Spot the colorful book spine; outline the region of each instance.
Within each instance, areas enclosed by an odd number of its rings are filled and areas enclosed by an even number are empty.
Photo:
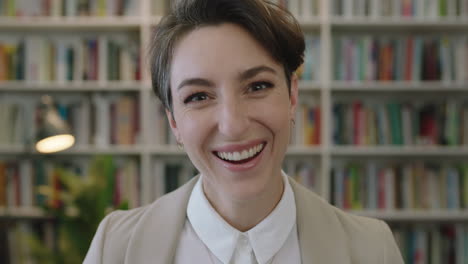
[[[435,225],[427,224],[397,225],[392,228],[394,235],[403,257],[405,263],[432,263],[436,264],[449,263],[465,263],[467,259],[466,249],[468,248],[468,233],[466,224],[461,223],[449,224],[444,223]]]
[[[390,0],[334,0],[332,3],[333,14],[345,17],[360,16],[370,16],[374,18],[389,17],[387,16],[398,17],[402,16],[417,19],[434,19],[455,18],[466,15],[466,0],[400,0],[396,1]]]
[[[336,36],[333,40],[333,72],[335,81],[442,81],[449,84],[466,81],[468,73],[463,66],[467,63],[468,45],[467,38],[456,36],[445,36],[440,39],[433,38],[426,36],[382,36],[354,35],[352,36]]]
[[[0,81],[19,81],[26,80],[36,82],[54,82],[61,83],[73,81],[97,81],[101,82],[112,81],[139,81],[141,77],[140,58],[137,41],[129,38],[118,38],[104,35],[97,37],[74,37],[52,36],[47,38],[33,35],[24,37],[24,40],[19,39],[0,39]]]
[[[48,16],[55,17],[64,16],[69,17],[78,16],[115,16],[134,15],[138,6],[138,0],[45,0],[41,1],[17,0],[2,0],[0,3],[0,16]]]
[[[425,103],[407,102],[390,102],[379,104],[360,101],[346,102],[336,102],[333,107],[333,128],[332,137],[334,144],[339,145],[444,145],[454,146],[466,145],[468,136],[468,122],[465,117],[468,116],[468,103],[458,100],[451,99],[446,101]]]
[[[335,165],[332,171],[332,191],[333,203],[338,207],[349,210],[400,210],[458,210],[467,208],[468,204],[467,163],[451,166],[445,166],[419,162],[395,164],[391,166],[370,161],[366,164],[353,162]]]

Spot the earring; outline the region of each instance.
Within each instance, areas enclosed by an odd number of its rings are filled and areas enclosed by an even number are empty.
[[[292,117],[291,121],[293,125],[294,127],[295,125],[295,119],[293,118]]]
[[[180,150],[184,150],[184,147],[182,143],[178,142],[177,141],[177,146],[179,149]]]

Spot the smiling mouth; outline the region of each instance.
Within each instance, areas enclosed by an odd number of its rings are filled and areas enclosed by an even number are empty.
[[[221,152],[215,151],[213,152],[215,156],[224,161],[227,162],[235,164],[240,164],[248,162],[252,160],[258,156],[263,150],[265,147],[266,143],[261,143],[257,145],[246,150],[241,151],[237,152]]]

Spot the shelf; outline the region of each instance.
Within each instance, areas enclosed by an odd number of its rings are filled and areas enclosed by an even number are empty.
[[[371,81],[367,82],[355,81],[333,81],[331,85],[331,90],[338,92],[468,92],[468,87],[466,83],[450,83],[438,81],[425,81],[417,82],[395,81],[390,81],[386,82],[382,81]]]
[[[386,210],[378,211],[368,211],[364,210],[362,211],[349,211],[349,212],[357,215],[369,217],[376,218],[387,221],[414,221],[418,222],[425,221],[431,222],[444,221],[468,221],[468,211],[464,210],[451,210],[429,211],[416,210],[394,211],[384,211]]]
[[[288,148],[286,155],[289,156],[304,156],[317,155],[317,156],[321,155],[323,151],[321,146],[304,146],[290,145]]]
[[[331,26],[336,28],[349,29],[379,29],[380,31],[393,29],[402,30],[414,29],[423,30],[425,29],[430,30],[464,30],[468,29],[468,18],[461,19],[451,18],[434,19],[422,18],[400,17],[380,17],[376,18],[368,17],[352,17],[348,18],[335,16],[331,20]]]
[[[321,89],[320,83],[317,81],[306,81],[300,80],[298,83],[299,90],[302,91],[320,91]]]
[[[187,155],[185,151],[180,149],[176,146],[170,145],[160,145],[158,146],[150,147],[146,150],[149,154],[157,156],[164,156],[179,157],[183,157]]]
[[[90,81],[77,81],[58,83],[60,82],[47,82],[39,83],[35,82],[19,81],[8,81],[6,82],[0,82],[0,91],[5,92],[5,91],[12,92],[95,92],[106,91],[113,92],[138,91],[143,86],[141,82],[135,81],[128,82],[120,81],[108,81],[104,82]]]
[[[306,30],[319,30],[321,26],[321,19],[318,17],[311,17],[309,18],[298,18],[298,21],[301,27]]]
[[[338,156],[437,156],[457,156],[464,157],[468,156],[468,146],[444,147],[446,146],[335,146],[331,148],[331,155]]]
[[[155,26],[161,21],[162,17],[163,16],[152,16],[150,20],[150,24],[154,26]]]
[[[65,154],[78,155],[96,155],[103,154],[126,155],[138,155],[142,153],[142,147],[138,145],[130,145],[126,146],[112,146],[104,147],[88,146],[90,147],[79,146],[73,147],[67,150],[56,154],[62,154],[67,155]]]
[[[439,146],[335,146],[330,149],[330,154],[334,156],[400,156],[404,157],[409,156],[441,156],[450,157],[448,156],[461,157],[468,156],[468,146],[447,147]],[[104,154],[127,155],[139,155],[145,153],[152,155],[163,156],[186,156],[185,151],[179,149],[175,146],[164,146],[148,147],[137,145],[133,146],[111,146],[107,147],[83,146],[77,146],[61,152],[49,155],[83,155]],[[287,155],[292,156],[301,156],[320,155],[324,153],[324,148],[317,146],[304,146],[290,145],[287,151]],[[47,155],[39,153],[33,150],[29,151],[23,146],[0,146],[0,155]]]
[[[139,30],[142,20],[138,17],[88,17],[84,16],[82,17],[0,17],[0,29],[5,30],[32,30],[36,29],[47,30],[58,30],[62,29],[71,30]]]
[[[37,152],[33,149],[28,151],[26,147],[22,146],[0,146],[0,155],[56,155],[98,155],[103,154],[126,155],[138,155],[142,153],[144,149],[140,146],[136,145],[134,146],[112,146],[106,147],[84,146],[76,146],[64,151],[50,154],[45,154]]]
[[[48,218],[44,213],[42,209],[41,208],[33,207],[15,207],[9,208],[1,207],[0,210],[0,219],[6,218],[10,218],[31,219],[41,219]]]

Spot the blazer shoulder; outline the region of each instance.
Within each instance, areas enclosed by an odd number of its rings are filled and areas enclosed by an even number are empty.
[[[352,258],[352,263],[377,263],[394,264],[403,263],[400,251],[396,243],[392,232],[387,224],[381,220],[355,215],[348,213],[331,205],[330,205],[342,227],[344,231],[348,247],[349,247]]]
[[[162,225],[166,225],[167,218],[174,214],[183,215],[185,208],[182,206],[177,206],[185,203],[186,198],[190,192],[192,183],[189,183],[174,191],[161,197],[149,205],[125,211],[119,210],[110,213],[102,220],[94,237],[87,255],[99,256],[100,262],[89,262],[92,263],[123,263],[129,250],[135,242],[134,235],[140,236],[143,231]]]
[[[109,213],[100,223],[91,243],[91,244],[83,264],[112,263],[122,263],[125,256],[125,250],[135,226],[141,216],[147,210],[147,206],[135,209],[124,211],[119,210]]]
[[[386,223],[380,220],[355,215],[344,211],[332,205],[321,197],[292,180],[290,181],[296,196],[296,203],[298,206],[299,226],[305,234],[300,234],[303,239],[307,241],[307,246],[311,245],[324,247],[324,250],[315,253],[323,255],[326,247],[331,247],[335,246],[335,253],[327,255],[327,258],[335,259],[343,263],[375,263],[396,264],[403,263],[400,252],[397,246],[392,233],[390,229]],[[314,242],[316,237],[318,233],[323,237],[319,243]],[[339,260],[337,256],[343,256]],[[314,255],[309,257],[313,259]]]

